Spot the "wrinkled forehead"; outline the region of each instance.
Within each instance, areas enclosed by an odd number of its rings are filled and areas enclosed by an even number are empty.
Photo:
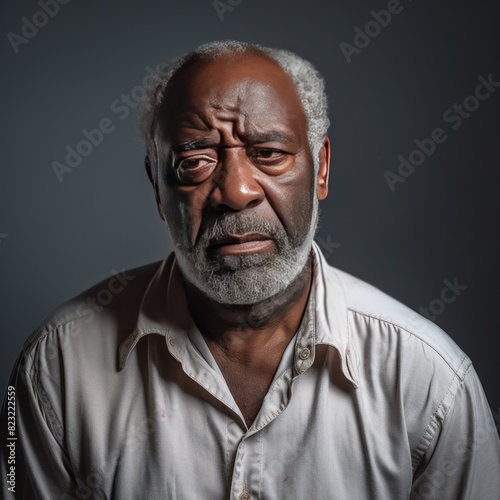
[[[185,67],[181,68],[168,84],[160,111],[159,122],[162,132],[170,135],[191,117],[198,117],[199,121],[204,121],[214,114],[231,119],[238,115],[239,121],[246,122],[246,127],[259,127],[271,122],[288,127],[296,128],[298,135],[302,133],[305,126],[305,117],[301,102],[295,86],[290,76],[274,61],[264,54],[254,53],[224,56],[213,59],[201,59],[188,63]]]

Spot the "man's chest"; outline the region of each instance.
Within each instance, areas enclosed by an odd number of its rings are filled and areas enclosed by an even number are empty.
[[[223,376],[229,390],[236,404],[240,410],[245,420],[246,425],[250,427],[258,413],[265,397],[268,392],[281,359],[283,352],[281,350],[255,363],[241,363],[236,360],[232,360],[222,355],[217,351],[211,351]]]
[[[405,439],[390,440],[390,435],[404,435],[403,423],[395,420],[390,424],[377,418],[372,407],[361,407],[354,394],[345,394],[330,383],[329,378],[311,370],[293,380],[291,369],[273,381],[262,401],[262,392],[255,390],[256,381],[250,377],[245,381],[239,377],[231,382],[239,384],[240,390],[235,392],[235,399],[261,405],[249,431],[226,403],[224,393],[210,387],[201,392],[199,384],[182,371],[170,372],[168,378],[153,371],[149,373],[147,382],[134,400],[116,400],[112,409],[101,402],[98,414],[85,416],[85,426],[94,430],[90,440],[78,444],[73,434],[70,449],[71,460],[83,482],[99,480],[107,498],[227,498],[236,499],[246,492],[253,498],[389,498],[397,488],[403,494],[411,483],[411,454]],[[384,496],[365,496],[374,480]],[[379,470],[387,471],[383,484],[379,483]],[[88,456],[82,455],[81,449],[88,450]],[[100,424],[88,426],[89,420]]]
[[[265,374],[255,374],[257,373],[246,374],[244,369],[239,372],[230,371],[228,372],[222,372],[229,389],[238,407],[241,411],[246,423],[248,427],[250,427],[261,407],[265,396],[268,391],[272,377]]]
[[[273,378],[256,376],[249,370],[226,375],[206,364],[166,358],[161,351],[162,337],[150,337],[137,351],[139,357],[130,357],[125,370],[94,385],[91,404],[82,405],[84,398],[72,397],[79,391],[71,390],[72,404],[68,406],[65,441],[68,445],[69,460],[79,480],[93,489],[95,498],[181,498],[236,499],[246,492],[252,499],[297,498],[404,498],[411,485],[411,452],[400,407],[392,407],[380,412],[388,403],[383,391],[370,391],[368,383],[356,390],[338,386],[332,373],[331,360],[317,356],[314,364],[298,376],[291,367],[280,366]],[[253,425],[246,426],[240,415],[245,404],[250,406],[244,411]],[[369,494],[375,483],[380,496]],[[105,495],[100,497],[95,491],[102,489]]]

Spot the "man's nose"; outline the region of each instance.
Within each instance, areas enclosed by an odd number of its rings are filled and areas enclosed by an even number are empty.
[[[255,178],[255,168],[250,160],[247,156],[244,148],[228,148],[224,150],[221,160],[221,167],[215,180],[215,185],[210,196],[210,203],[212,207],[221,210],[241,210],[255,206],[259,204],[264,200],[265,194],[261,186]]]

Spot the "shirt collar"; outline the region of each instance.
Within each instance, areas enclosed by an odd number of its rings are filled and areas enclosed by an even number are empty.
[[[354,348],[348,323],[348,313],[342,279],[335,269],[328,264],[317,244],[313,241],[313,247],[315,258],[315,279],[314,283],[315,297],[316,344],[324,344],[336,348],[339,353],[341,362],[341,368],[344,375],[357,389],[358,385],[358,358]]]
[[[162,263],[151,280],[142,298],[137,321],[134,330],[119,346],[119,357],[120,369],[124,368],[129,356],[141,338],[152,333],[163,335],[166,342],[173,342],[173,337],[182,337],[186,331],[193,327],[185,296],[183,279],[176,263],[175,254],[171,253]]]
[[[358,383],[356,358],[348,328],[345,296],[340,277],[327,263],[318,246],[313,241],[314,263],[314,272],[312,296],[308,303],[309,313],[314,308],[314,313],[309,315],[308,321],[313,321],[311,328],[301,329],[303,334],[298,336],[295,348],[295,369],[299,374],[309,367],[314,359],[315,345],[322,344],[334,347],[340,354],[341,368],[345,377],[357,388]],[[168,345],[190,342],[186,333],[193,328],[193,322],[189,313],[184,288],[184,282],[173,253],[164,260],[151,280],[143,296],[137,322],[133,331],[121,344],[119,348],[120,369],[124,368],[129,356],[141,338],[151,333],[163,335]]]

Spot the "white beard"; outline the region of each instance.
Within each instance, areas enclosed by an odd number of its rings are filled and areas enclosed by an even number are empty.
[[[309,226],[306,234],[288,235],[280,223],[272,224],[255,219],[251,212],[227,213],[217,219],[215,223],[204,231],[194,246],[189,244],[185,232],[179,231],[175,234],[171,230],[171,235],[178,263],[184,278],[211,299],[221,304],[242,305],[254,304],[265,300],[285,290],[302,272],[307,263],[318,223],[318,200],[314,195]],[[209,258],[205,252],[211,240],[232,234],[241,234],[248,232],[255,232],[273,235],[278,250],[272,254],[230,255]]]

